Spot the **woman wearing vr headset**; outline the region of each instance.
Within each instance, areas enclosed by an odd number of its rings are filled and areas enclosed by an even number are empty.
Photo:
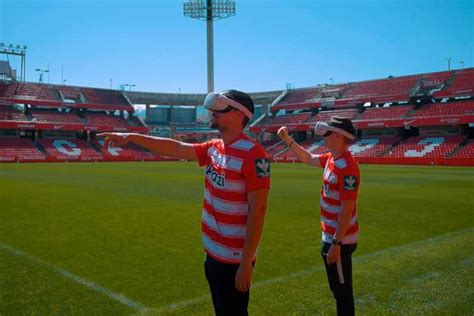
[[[247,310],[253,271],[264,222],[270,185],[270,165],[265,152],[261,146],[244,134],[244,128],[253,116],[254,104],[250,96],[238,90],[230,90],[220,93],[208,93],[203,106],[211,112],[210,127],[219,130],[222,138],[198,144],[183,143],[172,139],[129,133],[104,133],[96,135],[105,138],[104,146],[122,146],[130,142],[141,146],[157,154],[189,160],[197,161],[201,167],[205,167],[205,195],[202,211],[202,239],[206,255],[205,264],[205,274],[208,281],[216,315],[248,315]]]
[[[296,155],[301,162],[317,167],[324,168],[320,202],[321,225],[322,231],[322,248],[321,252],[326,269],[329,285],[336,301],[338,315],[355,315],[352,281],[352,253],[356,250],[359,231],[357,218],[356,203],[358,195],[360,179],[360,171],[357,163],[348,149],[349,145],[356,135],[356,130],[350,119],[338,117],[332,117],[329,123],[318,122],[315,127],[315,134],[321,136],[330,152],[320,155],[316,155],[311,153],[297,143],[290,137],[286,125],[278,130],[278,135]]]

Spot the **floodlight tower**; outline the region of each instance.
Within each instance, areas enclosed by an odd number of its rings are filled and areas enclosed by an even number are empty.
[[[188,0],[184,2],[184,15],[188,17],[206,21],[207,27],[207,70],[208,92],[214,92],[214,56],[213,33],[213,21],[230,17],[235,15],[235,1],[229,0]]]
[[[10,44],[8,45],[4,43],[0,43],[0,54],[4,54],[8,56],[9,55],[13,55],[20,56],[21,60],[21,64],[20,77],[20,81],[25,81],[26,73],[26,52],[27,46],[25,45],[16,45]]]

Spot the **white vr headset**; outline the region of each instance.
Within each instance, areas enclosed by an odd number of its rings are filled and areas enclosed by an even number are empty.
[[[250,110],[238,102],[231,99],[220,93],[214,92],[210,92],[206,97],[204,101],[204,108],[211,111],[220,112],[228,112],[224,110],[226,110],[229,106],[238,110],[242,112],[250,119],[252,119],[253,115]]]
[[[355,139],[355,136],[342,129],[335,127],[324,122],[317,122],[314,129],[316,135],[320,136],[324,136],[327,132],[334,132],[342,135],[350,139],[351,140]]]

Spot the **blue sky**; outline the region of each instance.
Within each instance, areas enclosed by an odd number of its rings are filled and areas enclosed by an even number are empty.
[[[282,89],[289,83],[301,87],[330,82],[343,82],[442,70],[447,68],[446,58],[451,57],[452,68],[460,68],[459,61],[464,61],[465,67],[474,67],[474,1],[382,0],[377,1],[255,0],[236,0],[237,16],[215,22],[215,90],[235,88],[247,91],[260,91]],[[177,0],[61,0],[0,0],[0,42],[27,45],[27,80],[38,81],[38,75],[33,69],[50,67],[50,83],[61,83],[61,66],[68,84],[108,88],[112,77],[114,89],[121,83],[134,83],[134,90],[168,92],[203,92],[207,91],[206,70],[206,34],[204,22],[184,17],[182,11],[183,1]]]

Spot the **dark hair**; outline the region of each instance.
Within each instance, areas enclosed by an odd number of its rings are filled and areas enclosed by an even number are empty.
[[[232,90],[227,90],[222,92],[225,96],[241,104],[245,107],[253,114],[254,112],[254,103],[252,99],[248,94],[238,90],[230,89]],[[243,119],[243,127],[244,127],[248,124],[249,120],[249,119],[246,115]]]
[[[329,125],[339,128],[345,131],[354,136],[357,134],[356,129],[353,124],[351,120],[352,119],[342,117],[334,116],[332,116],[330,120]],[[350,143],[351,141],[350,139],[346,137],[347,139],[346,143]]]

